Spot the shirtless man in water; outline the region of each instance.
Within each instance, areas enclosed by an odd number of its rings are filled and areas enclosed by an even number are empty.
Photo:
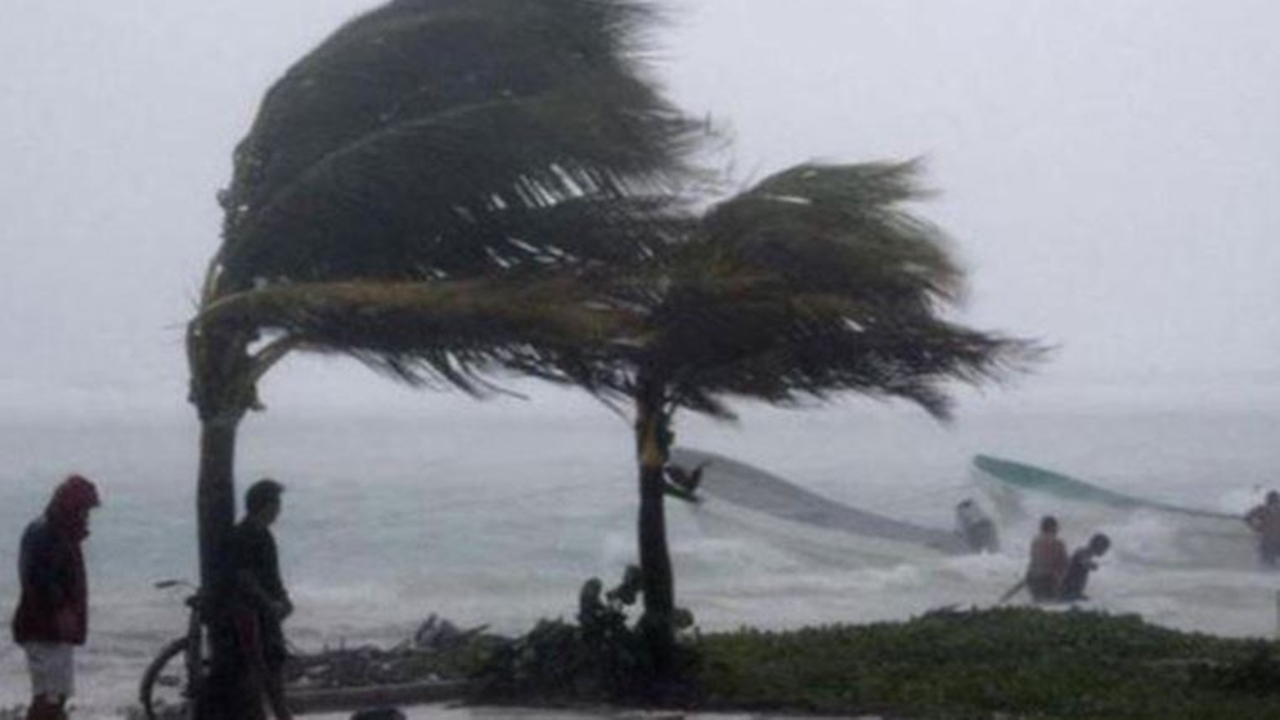
[[[1063,542],[1058,536],[1059,523],[1054,516],[1044,516],[1040,524],[1040,533],[1033,539],[1030,549],[1030,560],[1026,574],[1026,585],[1035,602],[1052,602],[1057,600],[1060,587],[1069,565],[1067,550]]]

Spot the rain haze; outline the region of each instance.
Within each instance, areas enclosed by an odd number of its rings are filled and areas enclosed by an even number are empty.
[[[679,107],[726,134],[704,161],[727,175],[726,196],[800,162],[920,161],[930,197],[909,207],[944,230],[968,276],[968,295],[953,316],[961,324],[1051,346],[1049,359],[1005,384],[956,391],[955,423],[941,426],[917,407],[837,397],[829,406],[794,412],[743,404],[740,423],[716,423],[683,410],[673,421],[675,464],[712,460],[692,502],[649,502],[664,513],[680,603],[706,631],[905,619],[942,606],[989,608],[1027,572],[1026,550],[1042,514],[1056,514],[1072,547],[1105,530],[1115,544],[1089,588],[1091,608],[1226,637],[1256,637],[1276,632],[1276,575],[1258,572],[1259,544],[1240,519],[1280,468],[1280,241],[1280,4],[1272,0],[788,0],[661,0],[669,15],[647,36],[649,69]],[[0,32],[0,502],[0,609],[17,599],[19,533],[43,510],[51,484],[75,470],[97,481],[105,497],[86,545],[93,598],[77,717],[120,718],[148,661],[184,625],[181,598],[155,592],[153,580],[198,576],[195,479],[201,459],[224,459],[219,488],[268,475],[290,487],[277,529],[284,576],[297,609],[288,622],[289,640],[305,652],[346,642],[401,643],[430,614],[514,637],[546,617],[574,617],[585,578],[617,579],[638,558],[636,426],[672,438],[578,392],[503,378],[531,401],[407,390],[345,357],[292,354],[259,384],[269,412],[250,414],[234,446],[205,443],[188,397],[184,335],[223,223],[216,195],[231,180],[232,156],[272,82],[349,18],[378,4],[370,0],[9,0]],[[0,716],[28,693],[21,649],[0,642]],[[964,543],[963,508],[981,514],[999,547]],[[651,491],[668,474],[649,453],[639,486]]]
[[[1059,350],[1038,373],[995,395],[1014,405],[1055,401],[1092,387],[1120,388],[1137,399],[1184,397],[1274,406],[1280,329],[1271,311],[1280,304],[1280,203],[1280,93],[1280,49],[1270,36],[1280,12],[1267,0],[1225,2],[926,2],[701,0],[670,3],[671,23],[653,38],[655,70],[679,104],[730,129],[733,149],[711,160],[743,184],[795,162],[925,158],[927,185],[940,193],[918,209],[949,232],[970,274],[970,296],[961,318],[977,326],[1042,339]],[[0,341],[0,410],[49,413],[185,411],[183,333],[207,259],[217,247],[220,217],[214,194],[229,181],[231,150],[245,132],[264,90],[297,58],[370,2],[306,0],[96,4],[22,1],[12,4],[0,33],[0,142],[6,166],[0,193]],[[347,360],[294,360],[266,382],[265,397],[272,406],[416,404],[422,402]]]

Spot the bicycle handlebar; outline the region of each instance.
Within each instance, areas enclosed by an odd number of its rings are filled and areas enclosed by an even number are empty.
[[[185,587],[193,590],[197,590],[196,586],[186,580],[178,579],[169,579],[165,580],[154,582],[154,588],[161,590],[176,587]]]

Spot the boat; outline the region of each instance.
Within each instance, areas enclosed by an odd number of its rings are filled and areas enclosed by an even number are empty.
[[[1037,498],[1040,509],[1049,509],[1061,520],[1070,519],[1077,525],[1085,524],[1112,532],[1117,530],[1128,533],[1117,546],[1118,555],[1128,559],[1150,564],[1184,566],[1217,566],[1244,567],[1256,564],[1255,540],[1239,515],[1205,508],[1197,508],[1123,493],[1058,472],[1018,461],[982,454],[973,457],[972,468],[975,481],[987,491],[1003,522],[1010,523],[1029,519],[1028,500]]]
[[[954,532],[909,523],[850,506],[810,491],[767,471],[717,453],[684,447],[671,450],[670,462],[687,470],[702,466],[701,478],[696,490],[696,502],[684,503],[702,521],[748,527],[752,532],[811,553],[845,557],[849,553],[872,561],[894,562],[925,557],[969,554],[970,550],[960,536]]]
[[[1197,518],[1226,520],[1239,525],[1240,519],[1237,515],[1205,509],[1192,508],[1159,501],[1140,498],[1114,491],[1059,473],[1024,463],[987,455],[979,454],[974,457],[973,465],[980,475],[997,482],[997,487],[1003,485],[1022,491],[1046,493],[1070,501],[1097,503],[1124,510],[1150,510]]]

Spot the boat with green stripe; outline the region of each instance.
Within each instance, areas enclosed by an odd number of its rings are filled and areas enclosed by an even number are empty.
[[[1257,567],[1255,539],[1239,515],[1210,509],[1192,507],[1126,494],[1055,471],[1013,460],[980,454],[972,459],[973,478],[986,490],[1003,523],[1027,523],[1041,513],[1052,514],[1077,533],[1103,531],[1111,534],[1117,557],[1142,564],[1169,567],[1206,567],[1247,569]]]
[[[979,454],[973,458],[974,467],[983,474],[1000,482],[1025,491],[1043,492],[1068,500],[1099,503],[1122,509],[1138,510],[1148,509],[1202,518],[1213,518],[1238,522],[1241,518],[1232,514],[1204,509],[1191,508],[1154,500],[1145,499],[1110,490],[1067,475],[1020,462],[987,455]]]

